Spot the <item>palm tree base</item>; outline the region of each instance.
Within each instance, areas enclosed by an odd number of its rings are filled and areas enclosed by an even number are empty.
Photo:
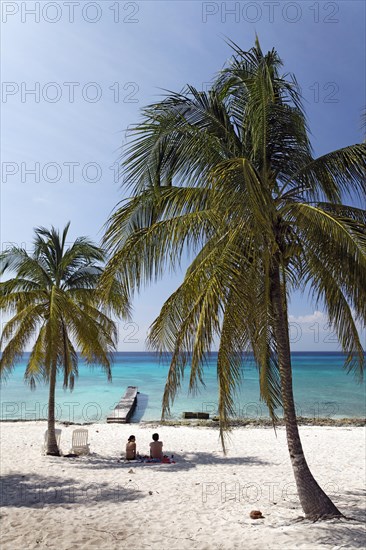
[[[334,519],[346,519],[344,515],[340,512],[336,513],[316,515],[306,515],[304,519],[309,520],[313,522],[329,520]]]
[[[61,455],[59,451],[54,451],[50,452],[46,452],[46,455],[51,456],[56,456],[60,457]]]

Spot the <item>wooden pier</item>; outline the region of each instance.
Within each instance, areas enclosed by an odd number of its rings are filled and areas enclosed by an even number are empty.
[[[121,399],[113,411],[107,418],[107,423],[128,423],[135,409],[137,402],[137,393],[138,395],[137,387],[133,386],[128,386],[126,392]]]

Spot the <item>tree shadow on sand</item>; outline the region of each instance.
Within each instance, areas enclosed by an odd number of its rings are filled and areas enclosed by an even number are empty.
[[[113,502],[117,503],[136,500],[145,496],[134,482],[120,483],[106,483],[100,482],[86,483],[72,478],[64,479],[53,476],[43,476],[36,474],[23,475],[17,474],[9,474],[2,477],[0,484],[1,507],[17,507],[40,508],[44,506],[86,504],[91,505],[103,502]]]
[[[331,520],[332,521],[321,522],[319,523],[316,535],[317,545],[331,548],[346,548],[365,549],[366,524],[361,521]]]
[[[83,469],[99,469],[103,470],[132,468],[159,469],[170,472],[187,471],[195,468],[200,465],[214,465],[231,466],[235,467],[240,466],[249,466],[268,465],[269,463],[257,457],[246,456],[246,457],[226,457],[222,454],[196,451],[198,452],[182,453],[171,458],[176,462],[171,464],[133,461],[126,461],[121,457],[108,457],[96,454],[92,454],[81,459],[70,458],[77,467]]]
[[[366,539],[366,491],[362,489],[355,489],[351,491],[347,490],[343,491],[340,496],[339,501],[339,506],[343,514],[348,517],[361,522],[364,526],[364,543]],[[366,547],[366,544],[363,545]]]
[[[331,496],[337,506],[347,519],[335,519],[315,522],[311,522],[307,527],[311,532],[315,530],[314,536],[316,535],[317,546],[323,545],[328,548],[345,548],[364,549],[366,537],[366,514],[365,510],[366,494],[364,490],[355,489],[351,491],[345,491],[340,494]]]

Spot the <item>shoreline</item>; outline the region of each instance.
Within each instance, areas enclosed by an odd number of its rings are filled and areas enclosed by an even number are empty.
[[[127,425],[139,427],[162,426],[181,427],[197,427],[218,428],[219,424],[218,419],[214,418],[213,419],[201,420],[194,419],[190,420],[185,419],[179,420],[149,420],[136,422],[116,423],[120,426],[125,426]],[[336,418],[338,419],[324,418],[298,417],[297,422],[299,426],[310,426],[319,427],[323,426],[334,427],[362,427],[366,426],[366,418],[354,417]],[[272,420],[263,418],[261,419],[243,418],[234,420],[230,424],[230,428],[240,427],[257,428],[273,428]],[[63,420],[56,420],[56,424],[67,426],[81,426],[104,425],[108,422],[75,422]],[[0,424],[38,422],[47,422],[47,418],[39,419],[0,419]],[[281,418],[276,422],[275,427],[284,427],[285,425],[283,418]]]

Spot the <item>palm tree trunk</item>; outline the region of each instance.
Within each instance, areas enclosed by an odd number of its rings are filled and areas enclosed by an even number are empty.
[[[274,333],[277,345],[282,396],[288,448],[301,505],[307,518],[315,520],[333,517],[342,517],[341,513],[317,483],[310,471],[304,455],[298,429],[293,396],[292,373],[286,300],[280,276],[280,266],[278,260],[274,260],[271,276],[271,298],[274,316]]]
[[[52,362],[50,375],[49,388],[48,416],[48,427],[47,450],[47,455],[60,456],[60,452],[57,444],[55,432],[55,398],[56,376],[56,364],[53,360]]]

